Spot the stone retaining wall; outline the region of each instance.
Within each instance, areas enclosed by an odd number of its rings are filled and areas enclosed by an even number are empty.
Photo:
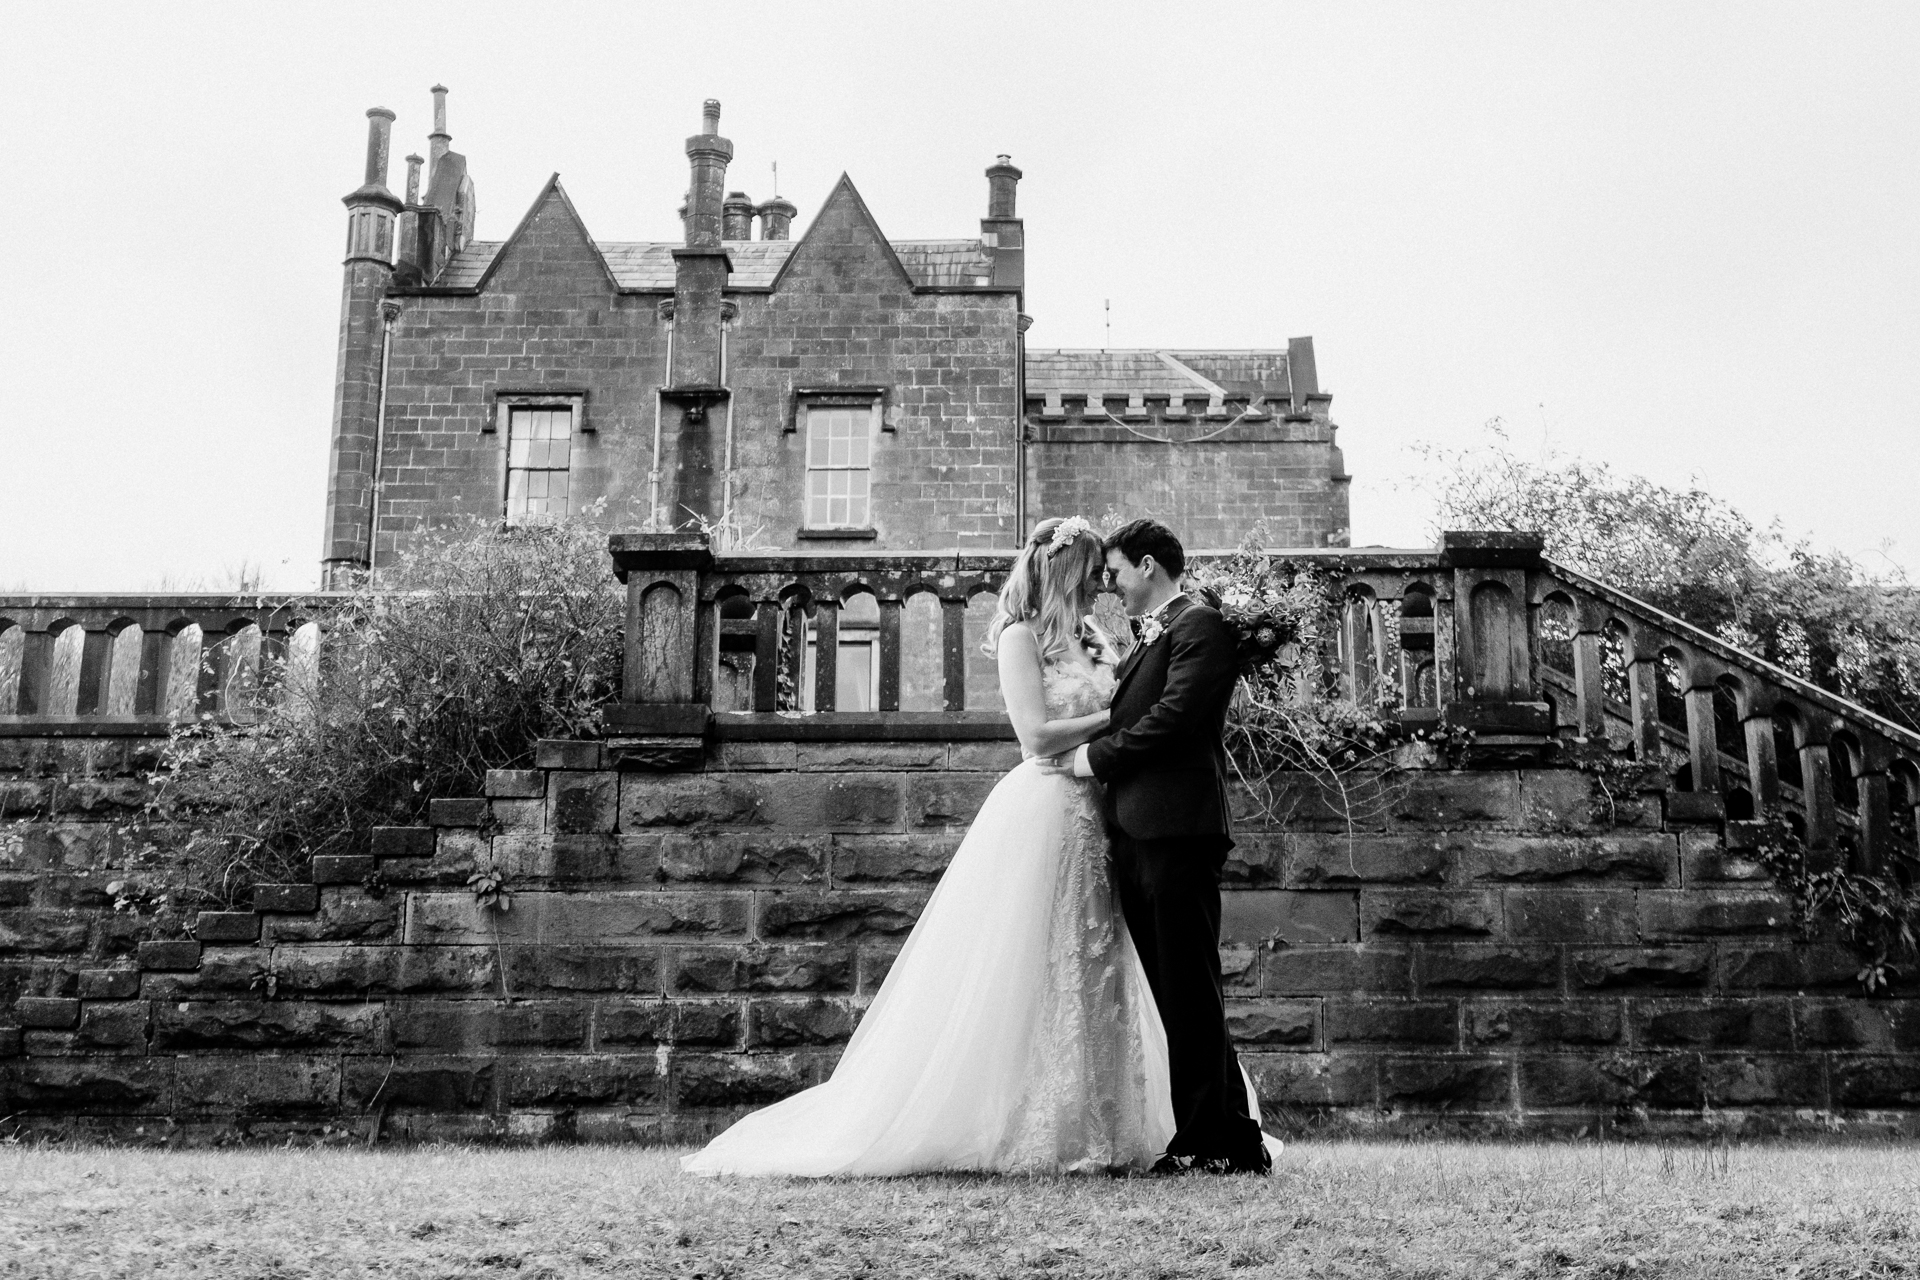
[[[140,1138],[471,1137],[697,1140],[742,1112],[825,1078],[980,801],[1018,754],[1000,742],[718,743],[694,773],[620,772],[600,743],[543,743],[535,769],[490,774],[487,797],[433,801],[431,827],[381,830],[371,856],[318,859],[311,884],[262,887],[253,911],[201,914],[193,941],[147,939],[105,894],[136,837],[115,828],[137,813],[145,747],[14,740],[0,757],[0,1113],[17,1129]],[[1833,941],[1795,942],[1786,901],[1742,852],[1743,825],[1669,823],[1661,794],[1603,796],[1585,772],[1538,768],[1461,772],[1410,759],[1411,769],[1365,785],[1359,829],[1304,779],[1283,788],[1284,827],[1247,826],[1230,867],[1223,944],[1234,1029],[1274,1125],[1338,1116],[1371,1123],[1558,1131],[1606,1123],[1632,1131],[1708,1126],[1912,1128],[1920,1080],[1920,1002],[1859,995],[1853,954]],[[508,909],[485,908],[468,881],[489,868],[504,876]]]

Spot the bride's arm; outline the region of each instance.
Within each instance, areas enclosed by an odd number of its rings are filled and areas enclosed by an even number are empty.
[[[1036,638],[1028,627],[1017,623],[1004,628],[998,640],[997,658],[1003,697],[1013,726],[1023,748],[1036,756],[1055,756],[1091,740],[1107,728],[1111,714],[1104,709],[1085,716],[1056,720],[1047,719],[1040,658]]]

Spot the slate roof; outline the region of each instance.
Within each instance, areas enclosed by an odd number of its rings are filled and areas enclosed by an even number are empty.
[[[1033,397],[1082,394],[1089,391],[1136,392],[1149,395],[1209,396],[1217,388],[1231,398],[1261,393],[1283,395],[1289,392],[1288,353],[1284,350],[1050,350],[1029,348],[1026,359],[1027,394]]]
[[[976,240],[894,242],[893,247],[911,278],[921,286],[973,286],[991,282],[992,262],[983,246]],[[678,242],[604,242],[596,244],[620,289],[672,292],[676,280],[672,250],[681,247]],[[728,288],[768,288],[799,241],[724,241],[733,265]],[[505,242],[472,242],[447,263],[433,285],[437,288],[476,288]]]

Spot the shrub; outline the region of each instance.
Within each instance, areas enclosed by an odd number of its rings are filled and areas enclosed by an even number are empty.
[[[301,678],[283,667],[267,673],[269,691],[253,724],[228,726],[206,720],[178,731],[170,742],[151,817],[193,830],[184,853],[188,901],[228,905],[246,900],[254,883],[304,879],[314,855],[366,851],[373,826],[419,822],[431,797],[479,793],[485,770],[526,764],[538,739],[595,733],[602,709],[618,692],[625,610],[604,542],[589,515],[509,530],[476,521],[432,534],[351,595],[325,625],[319,674]]]

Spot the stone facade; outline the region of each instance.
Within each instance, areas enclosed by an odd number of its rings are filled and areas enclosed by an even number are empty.
[[[329,586],[388,560],[419,530],[453,517],[520,518],[510,461],[515,407],[562,409],[571,425],[565,507],[598,512],[609,528],[718,525],[726,542],[776,548],[823,544],[899,550],[1014,547],[1024,526],[1045,514],[1162,514],[1196,547],[1236,544],[1259,521],[1286,546],[1345,545],[1347,481],[1307,338],[1283,350],[1236,352],[1027,352],[1024,224],[1014,211],[1019,171],[1003,158],[989,169],[988,212],[974,238],[892,242],[844,176],[798,240],[787,238],[793,205],[722,194],[732,144],[718,135],[717,103],[687,144],[693,175],[682,244],[596,242],[555,176],[505,242],[472,239],[474,196],[465,158],[446,149],[444,91],[438,91],[433,168],[424,198],[415,157],[404,202],[385,190],[388,112],[372,119],[367,182],[353,194],[329,490],[326,572]],[[810,414],[835,408],[857,411],[869,450],[869,510],[844,516],[808,512]]]
[[[1010,741],[718,741],[695,772],[622,771],[617,743],[543,743],[534,768],[490,774],[485,797],[434,801],[430,827],[382,830],[369,857],[319,858],[311,883],[261,888],[252,911],[201,914],[195,940],[144,940],[135,918],[112,910],[104,886],[122,874],[148,762],[121,744],[9,741],[0,801],[0,1110],[18,1130],[193,1141],[239,1136],[700,1139],[742,1112],[825,1078],[981,800],[1017,753]],[[1748,1132],[1834,1124],[1866,1132],[1909,1131],[1920,1090],[1920,1005],[1910,981],[1885,997],[1860,996],[1851,952],[1831,942],[1794,940],[1786,902],[1742,851],[1742,823],[1680,821],[1657,792],[1602,800],[1589,774],[1565,767],[1457,771],[1409,754],[1399,780],[1372,785],[1357,828],[1313,785],[1282,786],[1283,824],[1265,825],[1242,796],[1243,833],[1228,869],[1223,943],[1233,1029],[1273,1125],[1293,1128],[1335,1116],[1370,1125],[1555,1132],[1602,1124],[1645,1133],[1725,1126]],[[467,884],[484,867],[504,874],[510,908],[490,911]]]

